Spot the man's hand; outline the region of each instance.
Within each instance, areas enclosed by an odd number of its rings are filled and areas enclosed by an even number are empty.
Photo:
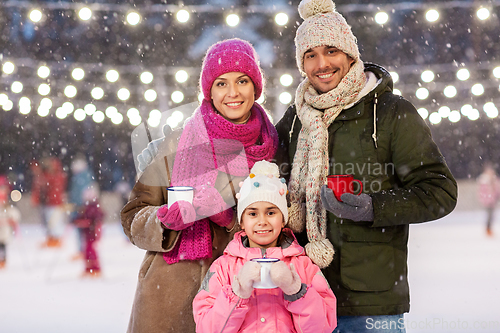
[[[325,185],[323,185],[321,189],[321,198],[324,208],[340,218],[348,219],[354,221],[373,221],[374,219],[372,200],[370,196],[366,194],[362,194],[358,196],[348,193],[342,194],[341,198],[342,202],[337,200],[332,190]]]

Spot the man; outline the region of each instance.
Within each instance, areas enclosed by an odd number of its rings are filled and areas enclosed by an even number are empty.
[[[388,328],[382,332],[405,332],[403,314],[409,311],[409,287],[407,277],[407,248],[409,224],[430,221],[443,217],[455,208],[457,196],[457,185],[431,135],[430,130],[411,103],[392,93],[393,84],[389,73],[380,66],[361,62],[355,37],[345,19],[336,11],[332,0],[303,0],[298,7],[304,21],[298,28],[295,40],[297,65],[305,78],[297,88],[295,105],[290,106],[276,126],[280,137],[280,150],[287,152],[291,163],[289,220],[293,229],[305,229],[308,240],[306,251],[313,261],[321,267],[337,298],[338,306],[338,326],[335,332],[374,332],[378,328]],[[351,174],[363,183],[363,193],[359,195],[343,194],[340,202],[326,185],[328,174]]]

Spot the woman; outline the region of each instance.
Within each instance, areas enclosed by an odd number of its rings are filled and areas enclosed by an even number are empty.
[[[232,39],[214,44],[208,51],[203,62],[200,83],[204,98],[201,104],[186,122],[177,144],[175,136],[169,136],[157,147],[160,151],[166,147],[178,147],[172,169],[172,163],[152,163],[144,172],[135,185],[128,202],[123,209],[121,215],[124,230],[133,244],[148,251],[139,272],[139,280],[129,325],[128,332],[195,332],[195,325],[192,314],[192,302],[210,265],[222,252],[235,231],[234,184],[248,176],[248,171],[256,161],[273,159],[277,150],[278,142],[277,132],[261,106],[254,101],[262,94],[263,77],[255,50],[249,43],[239,39]],[[146,185],[152,179],[174,185],[191,186],[195,188],[193,203],[181,201],[167,207],[167,187]],[[154,160],[164,158],[159,153]]]

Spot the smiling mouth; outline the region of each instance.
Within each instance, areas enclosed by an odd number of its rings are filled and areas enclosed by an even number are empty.
[[[243,104],[243,102],[233,102],[229,103],[226,103],[226,107],[227,106],[231,108],[236,108]]]
[[[272,232],[269,230],[261,230],[257,231],[254,231],[255,234],[257,234],[261,235],[266,234]]]
[[[324,80],[329,79],[335,75],[337,71],[331,71],[333,72],[323,73],[316,74],[316,76],[320,79]]]

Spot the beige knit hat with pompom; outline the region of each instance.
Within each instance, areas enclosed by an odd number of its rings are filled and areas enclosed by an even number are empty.
[[[357,41],[344,17],[335,10],[335,4],[330,0],[302,0],[298,7],[299,14],[304,21],[297,29],[295,40],[297,65],[302,75],[306,76],[303,66],[304,53],[310,49],[319,46],[332,46],[337,48],[356,60],[360,59]]]

